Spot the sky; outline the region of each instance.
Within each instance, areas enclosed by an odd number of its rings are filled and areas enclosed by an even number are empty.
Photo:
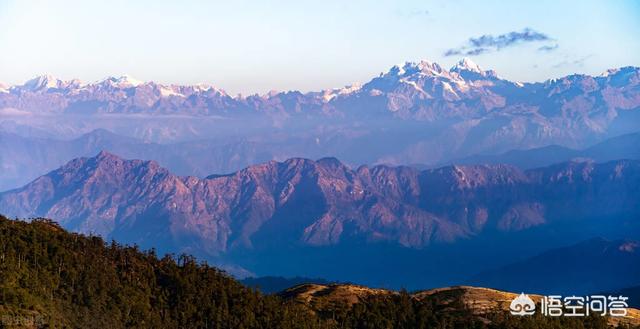
[[[425,1],[357,1],[332,0],[314,1],[245,1],[81,0],[0,0],[0,81],[10,84],[20,84],[38,75],[50,74],[62,79],[76,78],[89,82],[126,74],[139,80],[181,84],[208,83],[234,94],[264,93],[270,90],[295,90],[308,91],[339,87],[369,80],[394,65],[410,61],[430,60],[448,68],[466,55],[483,68],[496,70],[500,76],[516,81],[539,81],[575,73],[599,74],[610,68],[640,64],[640,0],[600,1],[473,1],[451,0]]]

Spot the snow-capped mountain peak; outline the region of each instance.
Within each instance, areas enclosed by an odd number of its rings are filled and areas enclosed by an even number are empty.
[[[209,84],[205,83],[199,83],[192,86],[195,91],[201,92],[205,92],[210,90],[214,90],[215,92],[216,88],[215,87]]]
[[[478,73],[484,73],[484,71],[474,62],[470,59],[466,57],[462,59],[452,67],[450,71],[452,72],[456,72],[467,71]]]
[[[417,66],[422,73],[430,75],[440,75],[444,72],[445,72],[443,68],[437,63],[424,60],[422,60]]]
[[[32,91],[53,88],[59,88],[62,83],[62,81],[56,78],[51,75],[41,75],[27,81],[23,86],[23,87]]]
[[[33,92],[45,91],[51,89],[64,89],[75,88],[80,87],[81,83],[78,79],[69,80],[65,81],[57,78],[51,75],[47,74],[48,75],[41,75],[27,81],[21,86],[14,86],[10,89],[16,88],[26,90]]]
[[[119,77],[109,77],[103,80],[102,83],[105,83],[115,87],[125,88],[130,87],[136,87],[142,84],[143,84],[143,82],[125,74]]]
[[[420,62],[406,62],[400,65],[395,65],[385,74],[381,74],[381,76],[394,77],[406,77],[411,76],[415,74],[419,74],[431,76],[438,76],[447,72],[437,63],[425,60],[421,60]]]
[[[330,101],[336,97],[348,95],[356,92],[362,89],[362,84],[358,83],[356,83],[351,85],[343,87],[344,88],[328,89],[321,92],[323,100],[326,102]]]
[[[406,62],[400,71],[402,76],[406,76],[413,75],[419,73],[424,75],[435,76],[441,75],[445,72],[440,65],[434,62],[429,61],[425,60],[421,60],[419,63],[413,62]]]

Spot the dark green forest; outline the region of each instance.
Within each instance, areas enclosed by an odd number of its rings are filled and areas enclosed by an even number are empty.
[[[90,237],[68,232],[48,219],[35,219],[28,222],[8,219],[0,215],[0,328],[260,328],[546,328],[607,328],[606,319],[598,316],[583,319],[565,318],[516,318],[500,314],[489,317],[491,321],[480,319],[463,310],[456,312],[445,312],[433,301],[416,301],[408,293],[366,299],[352,307],[335,305],[314,313],[304,305],[286,300],[276,295],[266,295],[244,286],[230,276],[187,255],[158,257],[154,251],[141,251],[137,247],[120,245],[114,242],[107,243],[98,237]]]

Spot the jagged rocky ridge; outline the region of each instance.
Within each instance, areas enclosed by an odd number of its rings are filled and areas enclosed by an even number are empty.
[[[614,217],[631,220],[640,213],[640,161],[623,160],[599,164],[591,162],[571,162],[525,171],[507,165],[453,166],[421,171],[409,167],[367,166],[351,169],[332,157],[315,161],[297,158],[281,162],[270,161],[227,175],[214,175],[204,178],[176,176],[152,161],[125,160],[107,152],[102,152],[94,158],[79,158],[21,188],[0,194],[0,213],[21,217],[44,216],[57,219],[67,229],[100,234],[109,238],[172,250],[196,250],[212,255],[240,249],[249,250],[272,246],[327,246],[345,243],[389,243],[417,249],[436,243],[446,243],[504,232],[514,232],[557,223],[580,225],[581,220]]]

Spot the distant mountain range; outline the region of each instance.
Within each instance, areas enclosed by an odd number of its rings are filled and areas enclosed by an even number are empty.
[[[296,155],[311,158],[321,158],[330,154],[331,147],[320,147],[314,142],[301,138],[272,136],[272,140],[248,139],[223,140],[217,139],[188,141],[179,143],[163,144],[143,141],[135,138],[118,135],[103,129],[97,129],[74,139],[64,140],[42,137],[26,137],[13,133],[0,131],[0,192],[19,187],[75,158],[92,156],[104,149],[127,158],[154,160],[177,175],[204,177],[213,172],[229,173],[242,169],[251,165],[275,159],[283,160]],[[619,159],[640,159],[640,132],[611,138],[583,150],[576,150],[558,146],[549,146],[527,150],[513,150],[499,155],[478,155],[450,161],[442,164],[509,164],[524,169],[529,169],[572,160],[589,159],[599,162],[604,162]],[[349,152],[348,147],[337,155],[351,165],[360,164],[359,159],[363,157],[356,152]],[[337,147],[347,136],[338,137],[330,144]],[[370,147],[361,146],[362,152],[367,152]],[[418,168],[434,166],[414,165]],[[343,146],[350,143],[345,141]]]
[[[24,218],[40,216],[55,218],[66,228],[166,252],[188,252],[243,276],[268,275],[314,277],[392,287],[423,288],[462,282],[471,274],[484,273],[477,278],[515,288],[526,283],[499,269],[537,264],[536,255],[587,240],[595,246],[577,245],[577,249],[611,259],[631,253],[601,253],[600,236],[614,242],[632,240],[640,234],[640,132],[640,68],[624,67],[593,76],[577,74],[536,83],[512,82],[465,59],[449,69],[428,61],[398,65],[363,84],[316,92],[271,92],[264,95],[232,96],[210,85],[182,86],[139,81],[127,76],[88,83],[41,76],[17,86],[0,85],[0,191],[0,213]],[[587,290],[600,284],[558,281],[555,286]],[[582,269],[596,281],[599,272],[580,267],[583,259],[567,264]],[[602,289],[623,289],[607,282]],[[627,286],[637,285],[615,274]]]
[[[501,289],[516,291],[534,291],[546,294],[592,294],[608,290],[615,290],[640,284],[640,242],[631,240],[621,240],[611,241],[599,238],[585,241],[571,246],[549,250],[538,255],[504,267],[477,275],[470,283]],[[633,291],[622,291],[628,293]]]
[[[629,306],[632,307],[636,308],[640,308],[640,286],[635,286],[633,287],[625,288],[621,289],[611,292],[604,292],[602,293],[606,295],[619,296],[624,296],[629,298]]]
[[[504,153],[496,155],[478,155],[451,161],[457,164],[510,164],[525,169],[535,168],[561,162],[569,161],[573,159],[589,159],[598,162],[605,162],[620,159],[640,159],[640,133],[631,133],[609,139],[582,150],[577,150],[555,145],[525,150],[514,150]]]
[[[361,245],[370,253],[358,260],[363,263],[373,262],[390,250],[426,260],[421,250],[434,251],[440,246],[476,243],[487,248],[471,248],[466,257],[476,257],[475,251],[506,247],[506,239],[527,235],[529,240],[521,246],[508,246],[512,253],[527,249],[527,244],[541,244],[527,251],[548,249],[554,238],[566,243],[592,234],[632,236],[640,232],[636,218],[640,211],[640,161],[622,160],[599,164],[591,162],[570,162],[525,171],[505,165],[452,166],[421,171],[409,167],[367,166],[351,169],[334,158],[326,158],[315,161],[299,158],[255,165],[231,174],[209,176],[204,178],[176,176],[153,161],[125,160],[105,151],[92,158],[78,158],[21,188],[0,194],[0,213],[23,218],[41,216],[57,218],[66,229],[91,233],[165,252],[188,252],[211,259],[223,259],[262,273],[265,266],[276,272],[280,266],[304,266],[292,260],[299,251],[308,262],[316,257],[346,257],[349,252],[335,253],[341,247],[356,252]],[[345,266],[354,273],[342,280],[358,279],[364,269]],[[315,275],[333,279],[331,268]],[[290,268],[284,274],[307,275]],[[513,258],[505,253],[501,261]]]
[[[147,142],[134,138],[115,134],[103,129],[97,129],[74,139],[66,140],[42,137],[26,137],[13,133],[0,131],[0,191],[19,187],[46,173],[63,165],[72,159],[85,156],[92,156],[103,150],[108,150],[126,157],[150,160],[155,160],[180,175],[190,175],[203,177],[213,172],[231,172],[253,164],[267,161],[287,153],[283,148],[260,148],[257,143],[247,140],[233,143],[215,140],[201,140],[172,144],[162,144]],[[278,145],[274,139],[273,145]],[[296,148],[293,144],[290,149]]]
[[[220,152],[220,165],[215,171],[238,170],[233,164],[253,164],[257,160],[334,156],[353,164],[425,164],[431,166],[478,154],[493,154],[553,145],[581,149],[615,136],[640,131],[640,68],[626,67],[610,70],[598,76],[573,75],[537,83],[518,83],[501,78],[496,72],[481,69],[469,60],[463,60],[448,71],[436,63],[424,61],[396,66],[363,84],[350,87],[305,93],[293,91],[234,97],[213,86],[179,86],[137,81],[129,77],[111,78],[93,83],[60,80],[50,76],[38,77],[22,85],[4,87],[0,91],[0,130],[26,137],[73,139],[99,128],[148,142],[167,143],[203,140],[238,151],[224,154],[216,149],[211,153]],[[210,168],[197,168],[202,172]]]
[[[634,286],[640,283],[640,242],[631,240],[608,240],[601,238],[594,238],[569,246],[551,249],[539,254],[514,263],[477,274],[464,283],[467,284],[511,291],[532,292],[543,294],[599,294],[629,297],[630,306],[637,308],[640,304],[640,286]],[[298,285],[334,285],[338,282],[329,282],[324,279],[299,277],[289,278],[268,276],[247,278],[240,281],[246,286],[256,288],[265,293],[277,293]]]
[[[551,116],[577,122],[595,131],[604,129],[603,125],[610,121],[606,113],[597,114],[605,108],[612,110],[630,110],[638,107],[639,68],[631,67],[610,70],[596,77],[577,74],[540,83],[511,82],[498,76],[496,72],[483,70],[466,57],[449,70],[429,61],[410,62],[397,66],[361,85],[306,93],[294,91],[232,97],[222,90],[208,85],[180,86],[138,81],[128,76],[117,78],[110,77],[96,83],[84,83],[78,80],[64,81],[51,76],[36,77],[22,85],[10,86],[0,90],[0,107],[35,113],[62,114],[133,113],[195,115],[205,116],[227,114],[260,113],[271,117],[276,116],[288,117],[321,115],[330,117],[371,116],[381,115],[423,121],[434,121],[446,118],[481,118],[492,112],[498,112],[516,117],[539,116],[541,123]],[[560,132],[547,132],[551,135]]]

